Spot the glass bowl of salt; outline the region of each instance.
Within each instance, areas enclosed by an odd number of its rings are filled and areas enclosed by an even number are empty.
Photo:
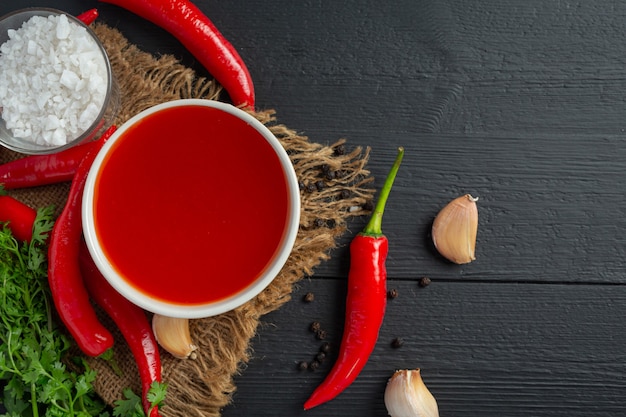
[[[78,19],[62,11],[49,8],[28,8],[15,11],[0,18],[0,144],[8,149],[25,154],[47,154],[57,152],[83,142],[95,139],[111,125],[120,105],[119,90],[105,49],[93,31]]]

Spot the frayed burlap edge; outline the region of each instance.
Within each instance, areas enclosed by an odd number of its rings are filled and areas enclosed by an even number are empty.
[[[346,222],[351,217],[367,214],[363,207],[371,202],[374,192],[369,185],[373,179],[366,167],[370,150],[358,147],[347,151],[346,141],[342,139],[327,145],[312,142],[306,137],[279,123],[273,110],[250,112],[274,133],[288,153],[295,168],[301,187],[301,222],[295,245],[289,259],[277,278],[258,296],[238,309],[215,317],[192,320],[190,326],[193,340],[199,347],[195,360],[178,360],[162,350],[163,380],[169,384],[166,405],[160,410],[163,417],[217,417],[230,402],[235,389],[234,376],[241,372],[252,353],[250,341],[257,331],[261,316],[277,309],[289,300],[295,283],[314,272],[315,267],[328,258],[338,239],[346,230]],[[120,124],[139,112],[156,104],[182,98],[219,99],[222,88],[212,80],[200,77],[173,57],[168,55],[156,57],[142,51],[131,43],[118,31],[103,24],[95,24],[93,29],[107,50],[121,93],[121,104],[116,123]],[[109,319],[101,314],[103,322],[111,329],[116,339],[114,348],[115,362],[122,372],[116,371],[105,360],[88,358],[89,365],[99,373],[94,388],[110,406],[123,397],[123,389],[130,388],[137,393],[141,392],[139,375],[134,359],[123,338]],[[64,203],[68,188],[67,184],[12,191],[14,196],[34,206],[54,204],[60,209]],[[8,151],[1,151],[0,162],[21,157]]]

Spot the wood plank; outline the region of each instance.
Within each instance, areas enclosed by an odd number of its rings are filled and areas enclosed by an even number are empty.
[[[626,52],[621,20],[625,13],[624,6],[608,0],[578,7],[534,1],[521,4],[490,2],[469,5],[461,1],[404,3],[397,1],[382,8],[373,2],[304,3],[296,8],[285,2],[267,3],[251,20],[249,9],[205,1],[198,4],[207,8],[229,38],[234,39],[252,69],[260,72],[255,76],[260,106],[277,108],[279,120],[323,143],[345,135],[352,145],[373,146],[371,169],[381,183],[397,145],[405,145],[409,151],[384,224],[395,248],[390,255],[390,268],[396,278],[425,274],[448,280],[464,278],[521,281],[623,282],[620,261],[625,252],[622,238],[624,202],[619,186],[624,184],[621,98],[625,79],[620,73]],[[450,267],[435,256],[428,238],[429,223],[444,202],[465,191],[480,195],[481,221],[477,263],[467,267]],[[104,20],[119,27],[132,41],[152,52],[176,54],[192,66],[194,62],[177,42],[161,30],[116,7],[96,2]],[[317,268],[320,276],[345,276],[347,245],[353,235],[347,235],[331,261]],[[86,6],[75,1],[64,1],[62,7],[75,12]],[[355,234],[363,223],[357,221],[350,232]]]
[[[253,358],[237,380],[238,391],[234,394],[234,404],[224,409],[223,417],[243,415],[267,416],[334,415],[386,416],[383,397],[386,381],[395,369],[421,367],[424,380],[437,399],[442,416],[610,416],[623,415],[626,411],[622,398],[626,385],[626,359],[623,348],[623,318],[626,313],[626,290],[624,286],[588,285],[481,283],[466,284],[435,281],[425,289],[410,281],[391,281],[389,287],[399,290],[399,297],[389,301],[387,312],[376,349],[359,378],[335,400],[305,413],[301,408],[304,401],[326,374],[334,361],[334,355],[316,371],[298,371],[297,362],[312,358],[320,343],[307,328],[316,319],[328,333],[328,341],[337,347],[343,326],[344,280],[313,279],[302,283],[284,309],[264,317],[264,325],[253,340]],[[304,303],[300,298],[310,290],[316,295],[313,303]],[[405,341],[399,349],[392,348],[390,343],[397,336]]]
[[[419,275],[431,275],[441,279],[465,279],[518,281],[599,282],[624,282],[622,261],[625,249],[623,235],[625,198],[619,185],[626,183],[626,172],[622,169],[625,144],[615,136],[608,138],[577,135],[564,140],[561,136],[539,135],[532,141],[517,137],[476,137],[464,138],[448,135],[421,135],[407,140],[392,138],[386,148],[379,148],[373,153],[370,166],[376,177],[375,186],[379,189],[398,145],[406,146],[406,154],[386,211],[383,228],[390,241],[389,270],[394,277],[410,278]],[[449,200],[465,192],[479,197],[479,230],[475,262],[465,266],[452,265],[441,259],[434,250],[430,236],[430,226],[435,215]],[[317,273],[323,276],[344,276],[347,269],[347,245],[364,224],[364,218],[354,221],[332,260],[319,268]]]

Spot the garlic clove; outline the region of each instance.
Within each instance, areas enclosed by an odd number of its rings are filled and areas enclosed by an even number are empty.
[[[434,245],[441,255],[453,262],[459,264],[464,264],[475,260],[475,251],[478,223],[478,211],[476,201],[479,199],[467,194],[454,199],[449,203],[439,212],[434,221],[432,227],[432,237]]]
[[[384,394],[384,400],[388,413],[392,417],[439,417],[438,406],[436,400],[424,383],[421,377],[420,369],[413,370],[399,370],[395,372],[388,382]]]
[[[189,326],[189,319],[169,317],[158,314],[154,314],[152,320],[152,326],[155,337],[160,346],[175,357],[180,359],[195,358],[195,351],[198,347],[192,343]]]

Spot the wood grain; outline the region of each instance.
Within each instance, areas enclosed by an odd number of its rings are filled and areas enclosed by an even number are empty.
[[[623,416],[626,411],[622,398],[626,389],[623,318],[626,312],[625,239],[626,129],[626,3],[617,1],[405,0],[228,2],[197,0],[196,4],[208,14],[244,57],[255,81],[259,109],[274,108],[281,122],[323,144],[345,137],[349,146],[371,146],[370,168],[379,187],[400,144],[406,148],[406,157],[389,200],[383,227],[390,240],[389,285],[398,289],[401,296],[390,302],[376,351],[359,379],[335,401],[306,413],[312,416],[386,416],[382,398],[386,380],[396,368],[419,367],[439,403],[441,416]],[[341,334],[350,239],[365,225],[365,219],[355,219],[330,259],[299,285],[291,302],[269,316],[253,342],[254,358],[237,378],[238,391],[223,416],[303,416],[302,404],[328,370],[333,356],[316,372],[299,372],[295,364],[312,356],[319,345],[307,329],[311,320],[319,320],[327,327],[330,342],[337,343]],[[435,215],[452,198],[468,192],[480,198],[477,261],[465,266],[451,265],[436,254],[428,230]],[[120,29],[132,42],[151,52],[173,54],[203,74],[202,69],[177,41],[158,28],[115,7],[91,0],[23,0],[0,4],[0,14],[23,6],[48,5],[76,13],[98,6],[102,20]],[[316,293],[315,303],[305,305],[299,298],[308,290]],[[428,275],[434,284],[419,289],[417,280]],[[395,336],[406,340],[399,350],[389,346]]]
[[[398,368],[421,368],[424,381],[437,398],[442,416],[551,416],[622,415],[626,409],[620,400],[626,387],[623,342],[623,317],[626,312],[626,292],[622,286],[545,284],[467,283],[433,281],[429,287],[421,288],[415,282],[395,281],[389,285],[398,290],[399,296],[388,303],[387,314],[374,353],[360,377],[346,391],[333,401],[305,413],[301,409],[302,403],[329,370],[333,357],[315,372],[297,370],[297,362],[312,359],[320,343],[307,328],[316,319],[328,332],[328,341],[335,347],[340,340],[344,282],[340,280],[315,280],[303,284],[285,308],[266,317],[266,325],[256,338],[254,357],[237,381],[238,385],[234,405],[225,410],[224,417],[251,414],[257,416],[339,415],[386,416],[382,397],[387,379]],[[304,303],[300,297],[311,290],[315,295],[314,303]],[[404,344],[396,350],[390,346],[395,337],[403,338]]]

